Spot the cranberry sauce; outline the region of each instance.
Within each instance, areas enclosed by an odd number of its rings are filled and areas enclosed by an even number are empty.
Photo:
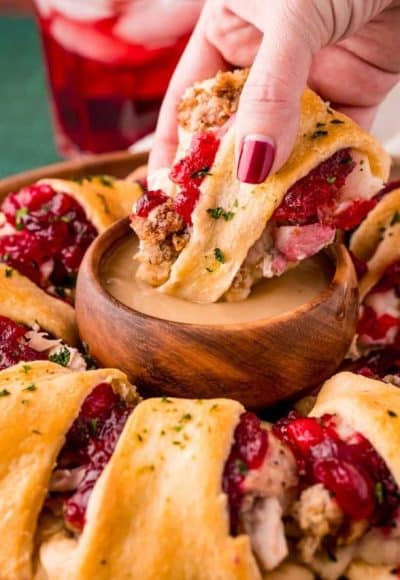
[[[42,352],[37,351],[30,347],[25,336],[28,330],[25,326],[21,325],[6,317],[0,315],[0,371],[23,361],[30,361],[47,359],[47,355]]]
[[[3,229],[12,226],[17,231],[0,237],[0,259],[26,276],[39,286],[64,298],[66,288],[74,287],[78,269],[86,249],[98,233],[88,220],[82,207],[68,194],[56,192],[50,185],[31,185],[7,196],[1,207],[6,219]]]
[[[192,221],[192,213],[199,198],[200,194],[200,186],[206,175],[208,175],[215,158],[218,148],[220,142],[213,130],[196,133],[192,138],[188,153],[174,165],[170,173],[170,179],[179,186],[179,192],[174,201],[174,210],[182,217],[186,224],[191,225]],[[151,210],[165,202],[168,198],[161,190],[145,192],[137,202],[136,211],[136,215],[140,217],[147,217]]]
[[[342,149],[319,165],[306,176],[295,183],[285,196],[283,201],[274,213],[273,219],[279,225],[303,225],[315,223],[348,229],[354,228],[365,216],[376,203],[376,200],[357,200],[352,203],[343,211],[333,216],[338,201],[340,190],[345,184],[347,177],[353,170],[355,166],[349,149]]]
[[[120,395],[114,392],[110,384],[100,382],[86,398],[81,408],[79,415],[68,432],[65,444],[59,456],[57,467],[63,469],[83,468],[83,477],[78,486],[71,496],[65,499],[63,512],[66,524],[71,530],[80,531],[84,527],[86,510],[90,495],[97,480],[110,459],[122,431],[131,411],[131,407],[127,405]]]
[[[223,478],[223,489],[228,497],[231,529],[234,534],[237,530],[240,507],[244,492],[243,485],[246,473],[251,469],[257,469],[262,464],[268,449],[268,434],[266,430],[262,428],[260,420],[253,414],[249,412],[246,412],[241,415],[240,420],[234,432],[234,441],[224,469]]]
[[[366,356],[359,359],[352,365],[351,370],[357,374],[376,379],[382,379],[389,375],[400,377],[400,348],[385,348],[370,353]]]
[[[377,453],[367,439],[358,433],[354,433],[346,441],[340,438],[336,428],[336,418],[331,415],[325,415],[319,419],[302,417],[293,411],[285,418],[278,421],[273,428],[274,434],[290,447],[296,458],[299,470],[300,486],[304,488],[320,482],[331,493],[346,516],[353,520],[367,519],[371,525],[388,525],[400,503],[400,492],[384,461]]]
[[[381,278],[368,294],[364,301],[365,303],[362,309],[362,313],[358,323],[357,330],[358,335],[364,340],[363,337],[368,337],[372,343],[378,345],[397,344],[400,339],[399,333],[400,327],[400,310],[398,316],[394,316],[390,314],[378,314],[368,303],[368,298],[375,294],[386,292],[393,289],[397,299],[400,299],[400,261],[390,265]],[[388,333],[393,329],[395,330],[389,336]]]

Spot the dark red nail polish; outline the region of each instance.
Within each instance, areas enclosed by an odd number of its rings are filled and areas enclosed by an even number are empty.
[[[275,147],[271,139],[261,136],[255,135],[247,137],[243,140],[239,157],[237,174],[238,178],[241,182],[252,184],[259,184],[266,180],[269,174],[273,164],[275,156]]]

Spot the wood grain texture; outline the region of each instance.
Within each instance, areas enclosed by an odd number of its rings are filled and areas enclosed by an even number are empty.
[[[113,226],[95,241],[87,253],[80,269],[77,287],[76,306],[79,329],[83,340],[89,344],[91,352],[102,364],[122,369],[147,394],[160,394],[198,398],[225,397],[236,399],[249,408],[260,409],[298,395],[328,378],[340,364],[354,335],[357,320],[358,298],[357,283],[352,262],[344,246],[338,244],[329,252],[336,267],[330,285],[312,301],[290,313],[271,319],[239,324],[216,326],[178,323],[157,319],[125,307],[105,290],[100,281],[100,269],[103,258],[110,249],[130,232],[128,219],[124,219]]]

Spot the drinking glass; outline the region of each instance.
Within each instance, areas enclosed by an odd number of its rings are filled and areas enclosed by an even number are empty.
[[[162,99],[171,76],[199,15],[204,0],[35,0],[37,16],[43,43],[55,130],[56,143],[62,155],[71,157],[84,153],[98,153],[126,148],[140,138],[153,131]]]

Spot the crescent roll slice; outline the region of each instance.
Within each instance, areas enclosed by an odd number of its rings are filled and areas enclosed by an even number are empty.
[[[359,285],[361,301],[360,318],[357,331],[357,348],[362,352],[381,347],[399,347],[400,329],[400,187],[385,194],[376,206],[353,234],[350,244],[350,249],[357,260],[362,262],[365,272],[361,277]]]
[[[7,317],[32,329],[36,324],[41,329],[50,333],[53,337],[62,339],[68,344],[74,346],[78,341],[78,335],[76,327],[74,310],[71,305],[48,294],[42,290],[28,278],[22,275],[16,270],[4,264],[0,264],[0,316]]]
[[[100,437],[98,433],[110,419],[106,416],[105,403],[117,398],[121,405],[132,405],[137,399],[135,389],[129,384],[125,375],[117,370],[109,369],[81,372],[74,372],[55,364],[39,361],[27,365],[21,364],[0,372],[0,393],[1,397],[0,414],[1,437],[0,488],[0,528],[2,539],[0,551],[0,562],[1,578],[5,580],[29,579],[33,577],[32,560],[40,533],[42,516],[40,512],[47,509],[46,498],[48,490],[61,483],[57,476],[60,451],[69,445],[73,450],[73,442],[93,436],[96,442]],[[76,457],[68,457],[64,454],[63,461],[78,461]],[[101,389],[101,398],[93,399],[93,394]],[[72,479],[66,468],[63,480]],[[90,424],[90,418],[97,422]],[[101,470],[101,464],[96,467]]]
[[[118,219],[128,215],[130,207],[142,191],[140,185],[104,176],[83,179],[79,182],[56,179],[44,180],[8,195],[1,205],[0,246],[0,261],[15,270],[49,294],[73,302],[74,290],[78,269],[87,248],[97,235]]]
[[[315,254],[334,240],[337,229],[353,229],[376,203],[373,198],[388,177],[390,160],[379,143],[348,118],[332,109],[310,90],[304,92],[297,136],[292,154],[284,166],[260,185],[241,184],[236,177],[234,113],[246,75],[243,70],[231,73],[221,73],[214,78],[196,85],[184,95],[180,113],[180,142],[175,163],[171,170],[163,170],[149,178],[150,189],[135,203],[132,226],[139,238],[140,244],[137,259],[141,262],[137,276],[162,291],[195,302],[214,302],[223,297],[228,300],[244,300],[257,279],[279,275],[300,261]]]

